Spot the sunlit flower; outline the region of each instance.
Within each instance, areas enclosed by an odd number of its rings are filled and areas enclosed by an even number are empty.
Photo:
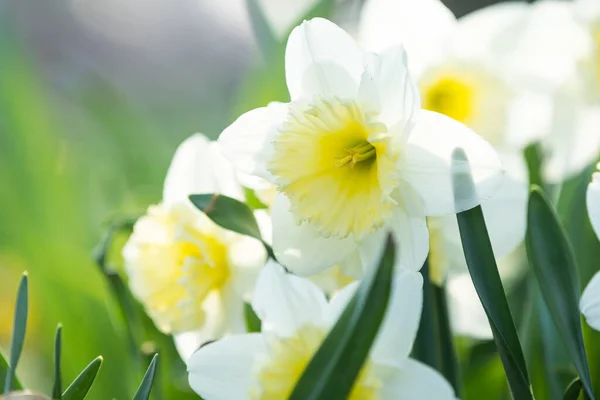
[[[367,47],[376,49],[400,42],[405,43],[411,57],[410,71],[418,78],[424,108],[444,113],[464,123],[496,146],[499,151],[518,150],[529,143],[541,141],[545,154],[544,172],[548,180],[559,181],[578,172],[597,158],[600,151],[600,137],[595,128],[600,120],[599,106],[600,92],[599,43],[600,12],[595,0],[580,0],[573,2],[544,0],[529,4],[525,2],[504,2],[480,9],[456,20],[440,0],[411,1],[407,0],[369,0],[362,15],[360,36]],[[421,49],[413,54],[411,49]]]
[[[253,303],[253,308],[262,321],[262,332],[242,335],[233,335],[205,346],[192,355],[188,363],[189,381],[192,388],[206,400],[257,399],[287,399],[311,358],[355,292],[358,284],[354,283],[342,291],[328,303],[322,291],[308,280],[285,273],[281,266],[271,261],[260,274]],[[418,328],[421,310],[422,295],[420,274],[403,269],[394,279],[392,295],[385,318],[368,357],[348,397],[353,400],[386,399],[454,399],[453,389],[438,372],[408,357]]]
[[[600,331],[600,272],[597,272],[589,282],[582,295],[580,302],[580,309],[582,313],[586,318],[588,324],[593,328]],[[593,228],[597,236],[600,238],[600,172],[595,172],[592,178],[592,182],[588,185],[587,194],[587,204],[588,214]],[[600,164],[597,166],[600,168]]]
[[[155,324],[162,332],[174,334],[178,348],[184,359],[202,343],[216,339],[227,333],[245,331],[244,300],[249,298],[258,271],[266,261],[265,249],[259,241],[220,228],[205,215],[192,206],[187,197],[193,193],[221,193],[241,199],[241,188],[234,179],[234,171],[225,159],[220,155],[217,143],[208,141],[204,136],[197,134],[182,143],[176,152],[166,178],[162,203],[150,206],[147,213],[136,222],[133,232],[123,251],[130,288],[143,305]]]
[[[481,198],[488,198],[497,189],[502,173],[499,160],[490,145],[463,125],[443,115],[421,109],[418,89],[407,70],[405,51],[398,46],[380,54],[363,54],[350,36],[334,24],[324,19],[313,19],[295,28],[289,38],[286,50],[286,79],[292,101],[286,104],[277,103],[245,113],[222,133],[219,142],[223,145],[224,153],[240,172],[259,176],[277,185],[278,191],[272,209],[274,225],[274,249],[278,258],[285,266],[302,275],[310,275],[352,258],[367,266],[382,244],[386,231],[391,229],[400,245],[400,265],[419,270],[427,254],[429,240],[424,215],[442,215],[471,208],[480,202],[480,198],[470,198],[455,204],[452,191],[450,158],[454,148],[461,147],[466,151]]]

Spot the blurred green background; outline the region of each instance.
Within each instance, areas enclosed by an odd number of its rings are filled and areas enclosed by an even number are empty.
[[[49,394],[51,386],[53,333],[57,323],[63,323],[63,380],[66,386],[93,357],[103,354],[104,364],[89,399],[130,399],[149,359],[132,352],[125,321],[110,287],[92,255],[112,222],[142,214],[148,205],[160,201],[163,180],[170,159],[178,143],[195,131],[214,137],[241,112],[274,100],[286,100],[281,47],[265,53],[256,45],[245,0],[162,0],[149,3],[145,0],[0,0],[0,348],[8,348],[17,283],[22,270],[30,273],[30,316],[24,354],[18,371],[27,387]],[[507,394],[505,379],[492,343],[460,342],[460,353],[465,371],[466,396],[473,399],[490,392]],[[315,1],[265,0],[261,2],[277,36],[283,38],[290,26],[306,15],[331,16],[351,28],[360,10],[361,0],[344,0],[331,7],[313,9]],[[188,390],[183,366],[174,355],[170,340],[153,332],[139,312],[135,315],[148,328],[136,333],[136,341],[145,343],[144,352],[161,351],[160,380],[154,394],[155,399],[178,399],[197,398]],[[560,206],[574,228],[587,227],[573,232],[586,236],[577,242],[586,258],[581,280],[587,282],[596,267],[591,267],[598,247],[585,217],[573,196],[581,196],[582,174]],[[449,0],[445,2],[458,16],[491,2],[486,1]],[[109,261],[119,267],[118,247],[125,237],[121,234],[110,252]],[[565,371],[566,379],[573,376],[572,371]]]

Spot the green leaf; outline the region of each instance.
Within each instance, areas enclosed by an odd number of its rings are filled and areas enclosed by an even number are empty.
[[[479,297],[490,323],[495,342],[506,373],[510,388],[515,399],[532,399],[529,378],[521,346],[499,274],[481,207],[477,206],[469,210],[457,214],[457,218],[465,257],[471,277]],[[454,199],[476,197],[477,193],[469,170],[464,167],[469,165],[463,149],[456,149],[453,154],[453,166],[456,171],[453,176]]]
[[[190,201],[201,211],[205,213],[210,219],[218,225],[228,230],[244,235],[254,237],[262,242],[270,256],[273,257],[271,247],[266,243],[262,239],[258,225],[251,209],[244,203],[232,198],[219,194],[194,194],[189,196]]]
[[[276,36],[272,29],[268,20],[266,17],[258,0],[247,0],[246,2],[253,32],[258,45],[264,55],[265,59],[269,59],[281,46],[281,42]]]
[[[55,337],[54,356],[54,376],[52,394],[52,399],[60,400],[62,397],[61,369],[60,367],[61,361],[62,334],[62,326],[63,325],[59,324],[56,333]]]
[[[423,301],[422,312],[417,333],[413,347],[411,356],[415,359],[439,371],[439,344],[436,332],[435,319],[436,317],[435,306],[433,298],[433,288],[434,284],[431,282],[429,260],[427,259],[421,270],[423,278]]]
[[[576,262],[571,246],[561,226],[555,211],[546,197],[538,187],[534,187],[529,198],[528,211],[528,224],[526,238],[527,252],[531,269],[539,285],[542,296],[549,310],[553,321],[562,339],[581,378],[584,387],[589,397],[593,399],[593,391],[583,339],[578,303],[579,299],[579,280]]]
[[[384,316],[390,294],[395,255],[395,248],[391,236],[389,236],[384,254],[377,268],[373,268],[364,278],[355,294],[311,360],[298,381],[289,400],[334,400],[338,399],[342,400],[347,398],[368,354]]]
[[[571,382],[568,387],[564,394],[563,399],[564,400],[577,400],[579,397],[581,393],[582,387],[582,382],[580,378],[577,378]]]
[[[9,368],[8,367],[8,362],[1,350],[0,353],[0,381],[5,379]],[[22,385],[21,384],[16,377],[13,380],[12,388],[18,390],[22,389]]]
[[[63,394],[63,400],[81,400],[85,399],[92,385],[95,380],[103,361],[103,357],[99,356],[90,363],[85,368],[68,387]]]
[[[261,332],[261,321],[253,310],[251,305],[245,302],[244,307],[244,311],[246,323],[247,328],[248,332]]]
[[[461,395],[462,389],[460,381],[458,362],[451,328],[447,300],[445,282],[441,287],[432,283],[433,300],[435,304],[435,311],[436,317],[439,347],[439,354],[441,363],[440,371],[453,387],[457,398]]]
[[[16,369],[24,344],[27,321],[28,309],[28,277],[27,272],[24,272],[22,276],[19,284],[16,303],[12,336],[11,340],[9,366],[5,378],[4,393],[6,394],[11,391],[13,380],[15,376]]]
[[[158,354],[155,354],[147,370],[137,391],[132,400],[148,400],[150,395],[156,369]]]

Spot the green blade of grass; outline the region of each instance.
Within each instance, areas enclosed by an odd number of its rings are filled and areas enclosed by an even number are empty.
[[[526,238],[527,251],[530,267],[538,283],[543,299],[549,310],[554,324],[560,335],[580,376],[584,388],[590,398],[594,399],[592,386],[584,343],[579,311],[579,280],[577,267],[573,251],[564,231],[561,226],[557,215],[550,203],[539,187],[534,187],[531,193],[528,206],[528,224]]]
[[[347,398],[370,350],[384,316],[390,295],[395,255],[395,248],[391,235],[387,241],[386,248],[377,268],[372,268],[362,281],[356,293],[346,307],[339,319],[314,355],[298,381],[289,400],[341,400]]]
[[[489,320],[498,352],[502,361],[513,397],[517,399],[533,399],[530,387],[530,382],[520,342],[500,277],[482,211],[481,205],[468,210],[457,214],[457,218],[465,257],[470,274],[478,295]],[[476,189],[471,176],[466,155],[462,149],[456,149],[453,154],[453,165],[455,172],[452,176],[455,200],[466,197],[477,197]]]
[[[63,400],[81,400],[85,399],[92,385],[95,380],[103,361],[103,357],[99,356],[90,363],[84,369],[69,386],[62,395]]]
[[[61,367],[61,359],[62,337],[62,326],[63,325],[59,324],[56,331],[54,349],[54,376],[52,394],[52,399],[56,400],[60,400],[62,397]]]
[[[5,377],[4,392],[6,394],[11,391],[14,378],[16,374],[16,369],[24,344],[27,321],[28,309],[28,277],[26,271],[22,276],[19,284],[15,309],[13,329],[12,333],[10,349],[10,355],[7,372]]]
[[[158,357],[158,354],[155,354],[147,370],[137,391],[132,400],[148,400],[149,398],[152,387],[156,370],[157,361]]]

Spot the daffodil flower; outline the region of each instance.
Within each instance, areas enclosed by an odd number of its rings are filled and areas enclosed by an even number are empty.
[[[281,266],[271,261],[262,271],[257,282],[256,292],[252,305],[262,322],[262,332],[230,336],[202,347],[190,359],[188,365],[190,386],[206,400],[287,399],[305,368],[327,334],[354,294],[358,284],[354,283],[343,290],[328,303],[323,292],[309,280],[286,273]],[[422,279],[419,273],[402,269],[394,279],[391,298],[384,319],[369,355],[352,389],[349,399],[357,400],[382,399],[454,399],[455,395],[450,385],[439,373],[427,366],[408,357],[418,328],[422,303]]]
[[[586,318],[588,324],[596,330],[600,331],[600,272],[597,272],[592,278],[585,289],[580,300],[580,309],[582,313]],[[600,239],[600,172],[594,172],[591,183],[588,186],[586,199],[589,218],[596,234]],[[600,163],[597,167],[600,168]]]
[[[244,301],[249,299],[258,272],[266,261],[266,251],[258,240],[228,231],[218,226],[189,202],[188,195],[194,193],[222,193],[242,200],[242,189],[236,181],[234,170],[221,155],[216,142],[211,142],[199,133],[182,142],[177,150],[170,167],[164,185],[163,202],[149,207],[148,212],[136,222],[133,232],[123,251],[126,270],[132,292],[143,305],[159,330],[175,336],[175,342],[184,360],[205,341],[217,339],[226,333],[245,332]]]
[[[422,109],[418,89],[408,72],[406,54],[400,46],[379,54],[363,54],[354,40],[344,31],[329,21],[317,18],[302,24],[293,30],[288,40],[285,57],[286,79],[291,99],[290,103],[275,103],[246,113],[224,130],[219,139],[225,155],[240,172],[261,177],[275,184],[278,190],[272,209],[274,225],[274,249],[277,257],[285,266],[302,275],[312,274],[335,265],[369,265],[383,243],[386,231],[392,230],[400,247],[400,266],[419,270],[428,252],[428,236],[425,215],[441,215],[466,210],[479,204],[481,198],[489,198],[498,186],[503,174],[499,159],[490,145],[463,125],[443,115]],[[455,204],[452,187],[451,153],[459,147],[466,151],[480,198],[467,198]]]

